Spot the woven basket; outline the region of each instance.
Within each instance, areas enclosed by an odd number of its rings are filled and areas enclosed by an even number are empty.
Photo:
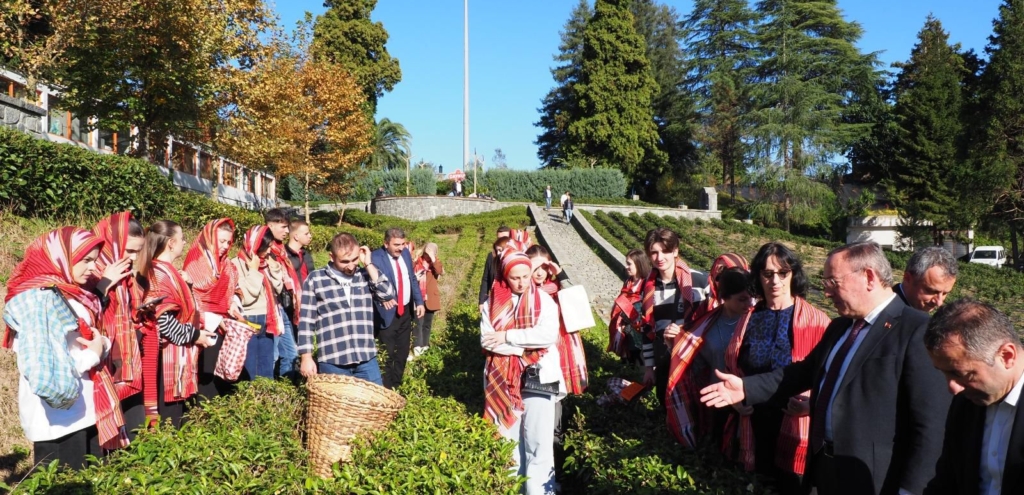
[[[405,399],[393,391],[364,380],[342,375],[318,374],[309,379],[307,386],[309,395],[307,418],[307,440],[314,472],[324,478],[332,477],[332,465],[337,462],[347,462],[350,458],[350,441],[359,434],[383,429],[394,419],[406,403]]]

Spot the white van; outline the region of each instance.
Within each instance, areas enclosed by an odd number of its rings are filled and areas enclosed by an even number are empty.
[[[1002,246],[979,246],[972,252],[968,261],[971,263],[978,263],[1000,268],[1006,263],[1006,252]]]

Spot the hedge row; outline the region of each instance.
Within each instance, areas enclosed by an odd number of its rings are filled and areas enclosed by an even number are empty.
[[[551,185],[555,201],[566,191],[572,192],[575,197],[604,198],[623,198],[626,193],[626,181],[620,170],[600,168],[593,169],[521,171],[509,170],[490,170],[483,175],[482,184],[484,192],[500,200],[516,200],[535,201],[542,198],[547,185]]]
[[[384,171],[370,171],[357,180],[350,196],[351,201],[366,201],[375,196],[379,187],[383,187],[387,195],[406,196],[406,170],[397,170]],[[437,184],[434,172],[428,169],[413,169],[409,175],[409,195],[437,195]]]

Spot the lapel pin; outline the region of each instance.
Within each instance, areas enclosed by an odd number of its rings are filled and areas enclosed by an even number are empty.
[[[885,322],[884,326],[886,329],[890,329],[892,326],[891,322],[887,321],[888,322]]]

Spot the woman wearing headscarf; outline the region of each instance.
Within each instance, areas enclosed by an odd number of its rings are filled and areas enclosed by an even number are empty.
[[[586,362],[582,340],[578,332],[567,332],[560,318],[558,347],[561,360],[560,365],[568,394],[575,395],[581,395],[588,386],[588,376]],[[552,298],[561,316],[561,308],[558,298],[558,291],[572,285],[564,271],[551,259],[550,254],[546,248],[540,245],[533,245],[526,250],[526,255],[530,258],[533,271],[532,277],[535,284]],[[560,413],[555,416],[560,418]]]
[[[141,392],[143,387],[142,360],[137,334],[142,326],[135,309],[143,298],[133,272],[133,266],[145,245],[145,233],[141,224],[128,212],[120,212],[102,219],[93,229],[94,234],[104,241],[97,260],[97,271],[103,274],[93,290],[100,298],[102,305],[102,333],[111,340],[112,346],[104,365],[110,374],[121,405],[129,439],[134,439],[137,429],[144,425],[145,411]]]
[[[280,335],[285,328],[276,304],[274,294],[279,293],[284,284],[284,280],[287,275],[283,267],[268,255],[275,239],[269,228],[264,225],[257,225],[248,230],[243,239],[243,247],[239,250],[236,258],[231,259],[231,263],[238,275],[238,288],[242,313],[249,322],[260,326],[259,331],[248,341],[243,376],[250,380],[259,377],[274,378],[274,362],[275,336]]]
[[[513,456],[515,474],[526,477],[525,492],[532,495],[554,492],[554,435],[555,403],[563,397],[566,389],[561,368],[558,346],[559,322],[556,304],[544,291],[537,288],[532,280],[532,265],[528,257],[521,252],[507,251],[501,259],[501,270],[491,290],[481,318],[481,344],[486,356],[484,375],[485,419],[495,424],[503,437],[517,443]]]
[[[144,370],[144,402],[148,424],[168,418],[175,427],[180,426],[188,400],[198,392],[197,366],[200,348],[212,346],[217,334],[206,329],[186,276],[171,264],[183,254],[185,243],[182,227],[173,221],[163,220],[154,223],[146,231],[146,254],[141,261],[138,274],[148,286],[144,304],[152,308],[152,315],[143,333],[142,349]]]
[[[438,283],[438,279],[444,272],[443,265],[438,256],[438,246],[434,243],[427,243],[414,264],[414,272],[420,285],[421,294],[424,296],[425,314],[417,320],[414,338],[414,345],[412,357],[417,357],[428,349],[432,324],[435,313],[441,309],[441,304]]]
[[[715,279],[721,300],[718,306],[696,322],[686,326],[676,339],[672,348],[667,397],[667,418],[669,429],[678,441],[688,448],[694,449],[703,444],[720,444],[728,412],[704,407],[700,401],[700,390],[706,386],[717,381],[713,371],[726,369],[725,358],[728,345],[736,331],[746,324],[751,307],[747,272],[741,268],[733,267],[720,272]]]
[[[198,392],[201,397],[210,398],[230,393],[234,387],[233,383],[215,374],[221,350],[232,331],[225,322],[243,319],[235,294],[238,283],[238,274],[228,259],[228,252],[234,240],[235,224],[230,218],[222,218],[207,223],[193,242],[186,255],[183,268],[190,278],[197,305],[208,328],[217,330],[219,336],[213,345],[202,350],[200,355]],[[247,341],[252,332],[242,337]]]
[[[614,302],[611,312],[608,326],[609,334],[609,343],[606,350],[615,354],[627,362],[642,362],[640,354],[641,347],[640,343],[641,335],[636,329],[640,314],[638,308],[641,298],[641,290],[643,282],[648,278],[651,270],[650,260],[642,250],[634,249],[627,253],[625,263],[627,278]]]
[[[101,456],[103,451],[125,446],[128,442],[118,398],[110,375],[102,364],[110,349],[110,341],[96,328],[101,322],[101,303],[97,296],[85,288],[96,269],[96,263],[103,241],[92,232],[76,227],[63,227],[40,236],[27,247],[23,261],[16,266],[8,282],[4,313],[7,328],[3,337],[3,345],[16,353],[19,372],[18,399],[21,426],[28,440],[32,441],[36,464],[56,460],[75,469],[83,467],[87,455]]]
[[[760,299],[746,326],[735,333],[726,353],[726,372],[740,376],[766,373],[804,359],[821,338],[830,320],[825,313],[805,300],[808,283],[800,259],[782,243],[772,242],[762,246],[751,263],[750,285],[754,295]],[[754,470],[774,478],[781,494],[799,493],[801,478],[806,464],[810,408],[808,392],[792,397],[785,397],[752,407],[738,407],[739,416],[733,415],[726,429],[725,446],[745,469]]]
[[[720,290],[717,281],[717,276],[725,270],[729,268],[737,267],[747,271],[749,270],[747,261],[742,255],[735,253],[727,253],[717,257],[714,261],[708,274],[709,288],[709,294],[702,302],[698,304],[691,318],[691,321],[697,321],[713,310],[721,304]]]

